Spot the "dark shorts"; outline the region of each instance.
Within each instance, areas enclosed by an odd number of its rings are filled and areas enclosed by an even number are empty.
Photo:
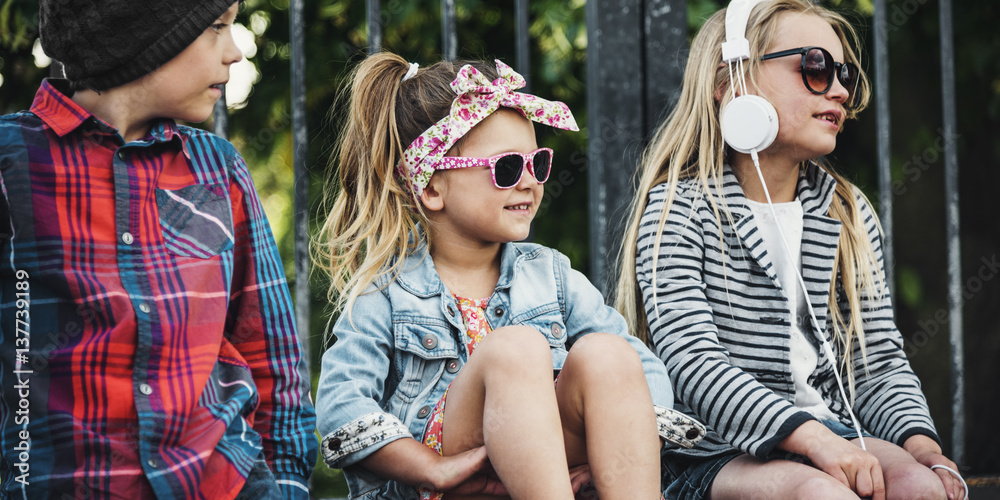
[[[729,462],[745,453],[735,449],[707,459],[694,458],[690,459],[663,458],[663,483],[666,487],[664,494],[667,499],[674,500],[702,500],[708,497],[709,488],[720,470]],[[854,429],[837,421],[821,420],[823,424],[836,434],[846,439],[854,439],[858,437]],[[805,458],[799,455],[790,453],[780,458],[806,463]],[[869,433],[863,432],[865,437],[872,437]]]
[[[280,500],[282,496],[275,477],[269,468],[262,455],[255,463],[248,475],[247,479],[236,500]]]

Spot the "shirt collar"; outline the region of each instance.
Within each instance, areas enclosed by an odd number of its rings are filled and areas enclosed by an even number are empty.
[[[84,125],[92,124],[97,127],[103,126],[107,132],[114,134],[116,130],[68,97],[69,89],[67,80],[47,78],[43,82],[37,92],[30,110],[61,138]],[[146,138],[139,140],[147,143],[176,141],[183,150],[184,154],[190,159],[191,155],[188,149],[187,138],[181,133],[175,121],[171,119],[159,119],[154,121]]]
[[[36,93],[30,111],[38,117],[61,138],[76,129],[89,120],[93,115],[70,98],[63,92],[69,90],[68,81],[46,78]]]
[[[802,203],[803,212],[807,213],[824,214],[828,212],[835,193],[836,179],[815,162],[809,161],[799,171],[799,176],[796,191],[796,196]],[[748,209],[745,202],[746,198],[735,174],[729,165],[724,165],[722,190],[726,204],[734,214],[746,215]]]
[[[400,285],[416,296],[427,297],[442,293],[445,287],[441,281],[428,251],[425,238],[420,242],[413,252],[406,256],[403,262],[403,267],[397,279]],[[516,244],[503,243],[501,247],[501,275],[494,290],[508,288],[513,280],[518,258],[523,254]],[[418,232],[423,229],[418,225]]]

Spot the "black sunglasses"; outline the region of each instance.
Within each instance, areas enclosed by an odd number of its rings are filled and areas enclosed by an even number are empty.
[[[859,81],[859,68],[850,62],[842,63],[835,62],[828,51],[820,47],[804,47],[767,54],[761,57],[761,61],[794,55],[801,55],[801,73],[804,84],[812,93],[820,95],[828,92],[832,86],[834,74],[848,92],[848,97],[844,104],[848,108],[854,108]]]

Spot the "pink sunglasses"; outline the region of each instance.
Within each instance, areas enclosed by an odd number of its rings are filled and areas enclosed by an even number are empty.
[[[502,189],[508,189],[517,185],[521,179],[526,164],[531,165],[530,173],[540,184],[545,182],[549,176],[551,169],[553,151],[549,148],[540,148],[527,154],[512,152],[502,153],[488,158],[444,156],[435,170],[477,167],[490,167],[493,182],[496,187]]]

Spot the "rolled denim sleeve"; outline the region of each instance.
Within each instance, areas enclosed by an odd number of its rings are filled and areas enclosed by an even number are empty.
[[[348,312],[343,313],[334,327],[335,343],[323,355],[321,372],[317,391],[318,427],[321,437],[321,450],[325,462],[332,468],[341,468],[352,465],[367,457],[391,441],[412,436],[403,422],[393,415],[385,412],[379,404],[387,397],[385,382],[390,371],[393,354],[393,335],[390,303],[383,291],[373,291],[359,296]]]

